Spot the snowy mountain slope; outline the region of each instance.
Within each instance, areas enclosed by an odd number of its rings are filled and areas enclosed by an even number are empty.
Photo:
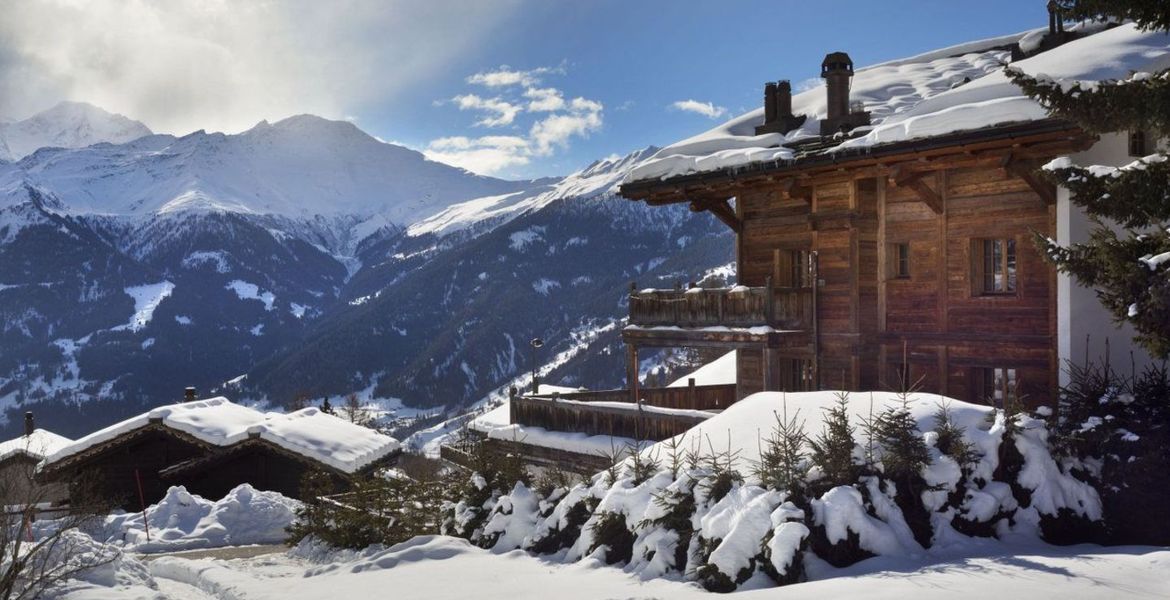
[[[123,145],[101,144],[77,150],[44,149],[17,163],[0,163],[0,356],[0,408],[14,429],[18,412],[32,407],[43,425],[73,435],[174,398],[186,384],[207,391],[245,373],[249,375],[233,396],[284,403],[299,395],[341,394],[364,389],[417,406],[460,406],[518,376],[528,365],[524,341],[538,334],[549,340],[550,379],[619,386],[624,375],[615,320],[625,315],[624,293],[630,279],[666,286],[729,260],[728,232],[708,215],[654,210],[612,196],[613,185],[651,149],[597,163],[565,179],[504,183],[443,166],[436,189],[467,189],[474,199],[518,189],[525,201],[500,214],[463,214],[460,228],[412,234],[385,214],[352,214],[309,203],[312,212],[257,213],[271,187],[263,170],[245,164],[262,153],[272,179],[280,179],[279,157],[300,160],[306,132],[263,131],[251,140],[216,135],[148,136]],[[221,191],[232,186],[255,191],[243,210],[146,210],[182,180]],[[321,140],[340,133],[334,155],[353,151],[352,146],[387,147],[344,124],[307,118],[289,126],[324,128],[307,137]],[[337,185],[338,205],[378,207],[352,195],[377,186],[366,176]],[[396,172],[426,164],[414,154],[391,147],[385,171]],[[363,169],[335,156],[335,179]],[[271,147],[261,152],[255,141],[271,135]],[[291,195],[273,192],[272,198],[291,203]]]
[[[248,374],[245,394],[277,401],[303,394],[314,397],[372,386],[375,397],[400,397],[412,405],[458,407],[471,402],[528,369],[531,358],[527,341],[537,336],[547,340],[539,358],[542,363],[571,348],[587,343],[590,350],[557,367],[549,381],[568,385],[619,386],[624,378],[616,321],[626,316],[625,295],[633,279],[646,285],[669,286],[729,260],[732,248],[726,228],[706,214],[691,213],[683,207],[658,212],[616,197],[561,199],[471,239],[435,245],[425,259],[402,258],[383,268],[384,287],[345,302],[318,321],[298,346],[265,361]],[[364,273],[357,274],[349,288],[364,281]],[[402,237],[401,244],[413,243],[421,238]]]
[[[37,183],[54,190],[70,213],[130,216],[163,215],[185,212],[228,212],[253,215],[274,215],[304,220],[320,216],[350,215],[365,219],[378,214],[393,224],[406,225],[434,214],[451,204],[487,194],[509,193],[524,188],[526,184],[485,177],[429,160],[412,150],[378,141],[350,123],[301,114],[272,124],[265,122],[235,136],[201,131],[178,138],[163,135],[149,136],[124,145],[98,145],[78,150],[42,150],[18,163]]]
[[[117,144],[128,142],[153,133],[144,124],[121,115],[113,114],[90,104],[77,102],[62,102],[23,121],[0,123],[0,160],[16,161],[43,147],[80,148],[103,142]]]
[[[497,226],[507,222],[522,214],[542,208],[557,200],[568,198],[588,199],[603,195],[616,195],[618,185],[633,166],[658,152],[658,147],[651,146],[620,157],[615,155],[596,161],[587,167],[546,186],[539,186],[530,191],[484,197],[453,205],[432,216],[412,224],[407,230],[407,236],[417,237],[429,234],[444,236],[471,228],[478,229]]]

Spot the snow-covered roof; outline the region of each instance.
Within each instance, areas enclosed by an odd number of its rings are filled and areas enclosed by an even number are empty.
[[[58,451],[62,448],[73,443],[73,440],[43,429],[36,429],[29,435],[25,435],[0,443],[0,462],[18,454],[24,454],[39,460]]]
[[[1004,45],[1018,42],[1023,46],[1034,45],[1038,39],[1037,30],[963,45],[855,70],[849,99],[862,102],[871,115],[872,127],[856,129],[858,136],[831,147],[813,151],[817,156],[850,150],[863,152],[875,146],[1009,124],[1029,123],[1049,118],[1047,111],[1006,78],[1002,65],[1011,57]],[[763,107],[739,116],[706,132],[667,146],[629,173],[624,183],[658,180],[770,162],[789,163],[805,157],[791,146],[796,142],[819,138],[819,121],[828,113],[824,85],[793,95],[792,112],[809,116],[801,127],[787,133],[754,134],[754,128],[763,122]],[[1090,81],[1127,78],[1134,72],[1156,71],[1170,66],[1170,34],[1154,31],[1141,31],[1130,23],[1079,38],[1029,58],[1012,63],[1012,67],[1032,75],[1070,81]]]
[[[234,403],[223,396],[197,401],[162,406],[102,429],[62,447],[47,457],[47,464],[53,464],[155,422],[214,446],[226,447],[253,437],[258,437],[289,451],[325,464],[346,473],[353,473],[400,449],[400,443],[393,438],[313,408],[307,408],[290,413],[263,412]]]
[[[736,351],[732,350],[713,361],[670,383],[667,387],[688,387],[690,379],[694,379],[696,386],[736,384],[737,380],[737,370]]]

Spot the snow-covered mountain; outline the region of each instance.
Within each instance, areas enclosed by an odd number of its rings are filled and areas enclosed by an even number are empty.
[[[524,184],[485,177],[427,159],[420,153],[375,139],[348,122],[301,115],[270,124],[264,121],[244,133],[229,135],[199,131],[182,137],[153,135],[120,145],[101,144],[78,150],[43,150],[19,162],[31,180],[54,191],[68,213],[131,216],[162,215],[196,211],[275,216],[299,219],[345,215],[367,218],[376,214],[399,226],[424,218],[451,204],[488,193],[505,193],[523,189]]]
[[[724,229],[706,214],[648,209],[612,194],[627,171],[656,149],[605,159],[567,177],[516,183],[482,176],[432,161],[410,150],[378,141],[350,124],[302,115],[233,135],[197,133],[182,137],[150,135],[126,143],[40,149],[16,162],[0,162],[0,410],[10,414],[34,406],[40,422],[69,435],[173,398],[188,384],[207,391],[233,379],[232,396],[285,404],[293,398],[367,389],[414,405],[458,407],[507,381],[528,367],[520,340],[542,335],[561,380],[618,385],[624,373],[615,343],[628,281],[667,286],[730,260]]]
[[[54,147],[73,149],[103,143],[121,144],[152,134],[151,130],[141,123],[118,114],[113,114],[90,104],[78,102],[62,102],[23,121],[0,122],[0,160],[15,161],[33,153],[39,148]]]

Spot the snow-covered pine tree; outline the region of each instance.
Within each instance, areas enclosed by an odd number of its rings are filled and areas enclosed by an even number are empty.
[[[823,420],[824,430],[814,438],[809,440],[811,451],[811,461],[821,472],[822,478],[815,482],[821,491],[840,485],[853,485],[861,473],[861,467],[854,459],[854,451],[856,443],[853,436],[855,429],[850,423],[848,392],[838,392],[836,404],[827,410]]]
[[[1121,168],[1074,166],[1066,160],[1056,160],[1045,167],[1051,180],[1070,189],[1072,200],[1097,222],[1089,241],[1065,247],[1046,237],[1038,240],[1050,260],[1081,283],[1095,289],[1101,301],[1118,322],[1128,322],[1137,330],[1137,341],[1157,357],[1170,357],[1170,161],[1164,152],[1150,155]],[[1078,82],[1058,81],[1028,75],[1010,67],[1006,70],[1011,80],[1044,105],[1054,116],[1070,119],[1090,133],[1137,132],[1153,140],[1170,138],[1170,69],[1151,73],[1135,73],[1123,81]],[[1063,15],[1071,19],[1131,20],[1144,29],[1170,31],[1170,4],[1162,0],[1057,0]]]
[[[789,419],[786,404],[782,412],[774,412],[776,422],[769,437],[760,440],[760,459],[753,466],[754,474],[763,487],[788,492],[790,497],[804,499],[807,474],[809,467],[804,447],[807,440],[802,421],[798,421],[799,409]]]

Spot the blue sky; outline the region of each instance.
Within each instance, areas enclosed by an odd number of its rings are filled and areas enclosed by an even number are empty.
[[[564,72],[541,75],[539,86],[561,89],[565,97],[583,97],[602,104],[601,125],[583,135],[575,135],[547,156],[530,156],[528,164],[505,167],[496,174],[513,177],[562,174],[610,153],[621,154],[650,144],[661,145],[698,133],[731,116],[757,107],[765,80],[787,78],[796,83],[816,76],[825,52],[847,50],[857,65],[869,64],[970,40],[1047,25],[1044,1],[956,2],[907,0],[891,2],[640,2],[598,1],[572,3],[542,2],[528,4],[477,49],[387,107],[372,106],[359,117],[361,126],[378,135],[424,149],[433,140],[449,136],[523,136],[544,114],[521,112],[510,125],[474,125],[485,112],[459,109],[455,104],[433,102],[462,95],[513,99],[519,88],[492,88],[467,83],[465,77],[507,65],[516,71],[561,66]],[[671,108],[673,103],[689,99],[723,108],[722,119]],[[825,15],[826,5],[844,7]]]
[[[839,2],[813,1],[736,2],[658,1],[444,0],[332,1],[290,0],[265,4],[227,0],[162,2],[97,0],[79,5],[61,0],[17,3],[0,27],[0,116],[19,118],[63,99],[87,101],[141,120],[157,131],[181,134],[197,129],[239,132],[258,122],[306,112],[351,120],[367,132],[484,173],[513,178],[565,174],[601,157],[685,138],[758,105],[765,80],[790,79],[795,85],[815,76],[826,51],[845,50],[861,66],[971,40],[1047,25],[1044,0]],[[673,107],[684,100],[708,114]]]

